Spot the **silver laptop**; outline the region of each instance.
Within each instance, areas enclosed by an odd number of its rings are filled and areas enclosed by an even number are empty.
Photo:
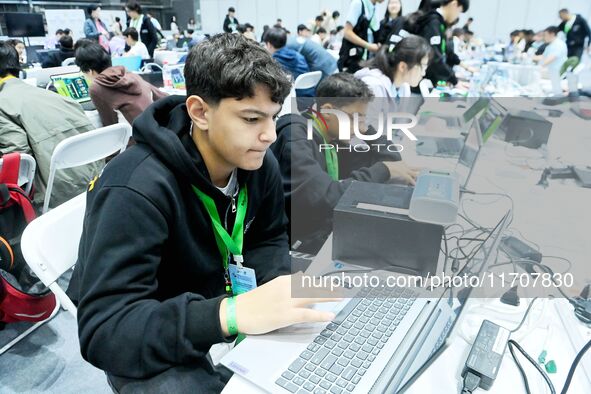
[[[336,318],[330,323],[293,326],[267,335],[249,336],[220,361],[232,371],[270,393],[387,393],[404,391],[442,352],[448,345],[450,336],[471,292],[471,288],[458,288],[442,287],[431,290],[383,287],[361,289],[357,297],[348,299],[331,308],[338,313]],[[502,233],[508,224],[508,214],[502,218],[461,271],[482,277],[483,273],[492,262]],[[330,308],[325,304],[322,309]]]
[[[458,157],[461,151],[465,141],[465,137],[441,137],[425,136],[418,139],[416,146],[417,154],[424,156],[447,157]],[[458,127],[463,127],[469,125],[472,120],[483,110],[488,106],[489,99],[485,98],[480,98],[466,110],[461,118],[461,124],[458,124]]]

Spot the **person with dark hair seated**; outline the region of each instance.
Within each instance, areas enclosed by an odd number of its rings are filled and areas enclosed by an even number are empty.
[[[42,206],[50,170],[51,157],[56,146],[65,139],[94,129],[80,105],[74,101],[50,91],[32,86],[18,79],[20,68],[17,52],[13,46],[0,40],[0,154],[18,152],[30,154],[35,158],[37,165],[34,184],[36,190],[35,203]],[[102,161],[88,165],[57,171],[54,180],[50,207],[54,207],[84,192],[89,181],[99,172]]]
[[[75,55],[75,51],[73,47],[73,40],[71,36],[64,35],[60,38],[59,43],[60,45],[59,52],[54,52],[49,54],[47,59],[42,63],[42,68],[56,67],[60,67],[63,61],[69,58],[73,58]]]
[[[285,30],[278,28],[270,28],[265,34],[263,40],[267,49],[272,55],[273,58],[290,74],[291,74],[294,80],[300,75],[304,73],[309,72],[309,68],[305,58],[298,52],[290,48],[286,47],[287,37]]]
[[[380,48],[375,57],[361,65],[365,67],[353,75],[366,83],[373,93],[375,97],[393,100],[400,97],[410,97],[412,87],[417,87],[424,76],[432,55],[432,50],[428,42],[422,37],[410,35],[396,44],[391,43]]]
[[[296,299],[291,297],[290,262],[281,178],[276,159],[268,149],[275,140],[275,117],[290,89],[290,82],[280,67],[259,44],[236,34],[220,34],[202,42],[191,50],[185,66],[187,96],[169,96],[150,106],[134,123],[135,145],[113,159],[87,193],[86,211],[77,263],[67,292],[77,305],[78,329],[82,357],[105,372],[117,393],[220,393],[229,377],[211,364],[208,353],[213,344],[235,341],[237,334],[262,334],[297,323],[331,321],[335,314],[307,308],[307,304],[321,299]],[[233,278],[231,271],[248,277],[241,287]]]
[[[140,56],[142,60],[150,59],[150,55],[147,48],[139,39],[139,34],[135,28],[127,28],[123,33],[126,43],[129,48],[124,54],[124,56]]]
[[[340,110],[353,119],[355,113],[364,118],[373,95],[367,84],[348,73],[338,73],[327,77],[320,82],[316,90],[317,111],[308,110],[301,115],[291,114],[283,116],[277,121],[277,140],[271,148],[279,162],[283,181],[287,215],[290,219],[290,243],[292,249],[306,253],[316,254],[332,230],[332,213],[342,195],[353,181],[380,183],[392,181],[414,184],[418,172],[406,166],[401,160],[400,153],[370,148],[357,154],[348,152],[346,147],[360,145],[352,139],[340,141],[339,119],[333,114],[322,113],[322,110]],[[385,146],[391,143],[383,136],[371,142]],[[312,139],[308,137],[307,120],[311,120],[313,130]],[[359,129],[367,129],[364,124],[359,124]],[[351,122],[350,134],[353,134],[353,122]]]
[[[92,81],[90,88],[90,96],[100,116],[103,126],[107,126],[118,122],[118,117],[115,111],[120,111],[130,124],[153,102],[168,95],[154,86],[143,80],[139,75],[129,72],[122,66],[112,66],[111,57],[96,43],[81,46],[75,51],[76,63],[87,78]]]

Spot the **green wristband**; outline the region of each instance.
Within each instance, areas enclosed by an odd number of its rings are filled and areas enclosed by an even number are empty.
[[[238,328],[236,320],[236,308],[235,297],[227,297],[226,320],[227,326],[229,334],[233,336],[238,334]]]

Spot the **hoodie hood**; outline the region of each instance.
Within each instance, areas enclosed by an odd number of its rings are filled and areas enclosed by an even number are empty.
[[[437,10],[432,10],[425,13],[419,12],[412,14],[407,18],[403,25],[403,29],[412,34],[420,35],[426,26],[436,23],[437,24],[445,24],[443,17]]]
[[[367,67],[362,69],[355,72],[354,76],[359,79],[373,79],[377,81],[382,85],[386,87],[387,86],[392,86],[392,81],[380,70],[376,68],[371,69]]]
[[[213,185],[204,162],[190,134],[191,126],[191,120],[188,115],[185,102],[187,97],[178,95],[164,98],[157,101],[147,108],[133,123],[133,138],[139,144],[148,145],[157,156],[178,178],[182,178],[202,191],[212,196],[216,195],[223,196],[222,192]],[[248,172],[238,169],[238,183],[244,185]]]
[[[443,24],[446,25],[445,20],[444,20],[442,15],[436,10],[432,10],[419,17],[417,21],[417,24],[421,29],[433,22],[434,20],[438,22],[439,24]]]
[[[140,95],[142,91],[139,81],[134,74],[128,74],[124,66],[114,66],[106,69],[98,75],[94,81],[95,84],[114,89],[122,90],[131,95]]]

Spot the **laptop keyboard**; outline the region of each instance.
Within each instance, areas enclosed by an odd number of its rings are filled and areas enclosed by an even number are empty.
[[[317,336],[288,368],[275,383],[292,393],[337,394],[352,392],[385,345],[416,299],[417,294],[407,289],[377,289],[363,290],[358,297],[350,300],[333,321]]]

